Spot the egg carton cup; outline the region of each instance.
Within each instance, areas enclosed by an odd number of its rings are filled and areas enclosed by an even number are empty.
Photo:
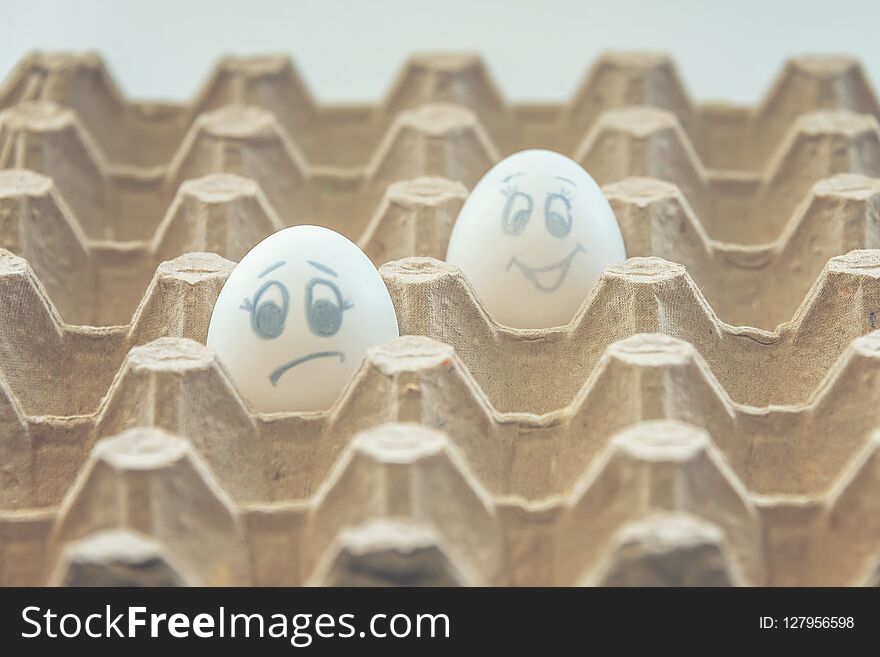
[[[183,104],[134,102],[125,98],[97,54],[34,53],[22,59],[0,89],[0,108],[35,100],[50,101],[70,107],[81,117],[109,162],[148,168],[169,162],[200,115],[230,104],[255,105],[274,113],[286,133],[301,147],[308,160],[319,165],[346,166],[366,164],[400,112],[431,103],[450,103],[468,108],[476,114],[503,153],[539,146],[571,154],[604,112],[641,104],[674,113],[708,169],[762,170],[798,115],[821,109],[844,109],[880,117],[880,104],[858,61],[843,56],[803,56],[789,60],[761,102],[753,108],[721,103],[698,104],[690,98],[670,57],[648,52],[608,52],[597,59],[568,103],[511,103],[503,97],[479,56],[465,53],[419,54],[408,59],[383,100],[375,104],[324,105],[316,101],[290,59],[283,56],[226,57],[220,60],[192,101]]]

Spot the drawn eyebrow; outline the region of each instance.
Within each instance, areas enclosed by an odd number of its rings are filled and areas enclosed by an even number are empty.
[[[509,175],[502,180],[502,182],[507,182],[511,179],[515,177],[525,175],[525,173],[523,172],[518,172]]]
[[[336,272],[327,266],[312,260],[308,260],[307,263],[327,274],[337,277],[338,276]]]
[[[264,276],[285,264],[286,264],[286,261],[278,261],[265,269],[257,276],[261,278]]]
[[[577,187],[576,183],[575,183],[569,179],[566,178],[561,176],[556,176],[557,179],[565,182],[575,187]]]

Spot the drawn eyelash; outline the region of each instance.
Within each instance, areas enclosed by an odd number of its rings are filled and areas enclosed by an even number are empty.
[[[571,208],[571,192],[563,188],[558,192],[548,194],[548,207],[549,203],[552,199],[559,199],[563,201],[570,212]]]

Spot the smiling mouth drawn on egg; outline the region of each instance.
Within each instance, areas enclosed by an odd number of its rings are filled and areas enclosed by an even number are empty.
[[[574,257],[580,252],[587,252],[579,242],[566,257],[555,263],[544,267],[530,267],[514,256],[510,260],[507,267],[508,272],[514,264],[518,267],[524,276],[539,290],[545,292],[552,292],[556,290],[562,285],[566,278]],[[541,278],[545,278],[545,282],[541,282]]]
[[[342,363],[345,359],[345,354],[340,351],[324,351],[322,352],[315,352],[292,360],[276,368],[269,376],[270,381],[274,387],[277,385],[279,379],[289,370],[301,364],[315,359],[329,357],[338,357]]]

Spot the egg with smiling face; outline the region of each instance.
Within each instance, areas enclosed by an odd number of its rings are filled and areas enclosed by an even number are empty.
[[[598,185],[580,165],[566,156],[548,150],[528,150],[513,154],[495,165],[478,183],[465,202],[453,228],[446,261],[461,268],[493,319],[501,324],[518,328],[543,328],[567,324],[585,300],[605,267],[626,260],[624,242],[616,217]]]
[[[261,412],[325,410],[333,405],[368,349],[398,337],[398,323],[389,293],[375,266],[355,244],[332,230],[315,226],[296,226],[279,231],[260,242],[235,267],[218,296],[209,325],[207,343],[252,408]]]

